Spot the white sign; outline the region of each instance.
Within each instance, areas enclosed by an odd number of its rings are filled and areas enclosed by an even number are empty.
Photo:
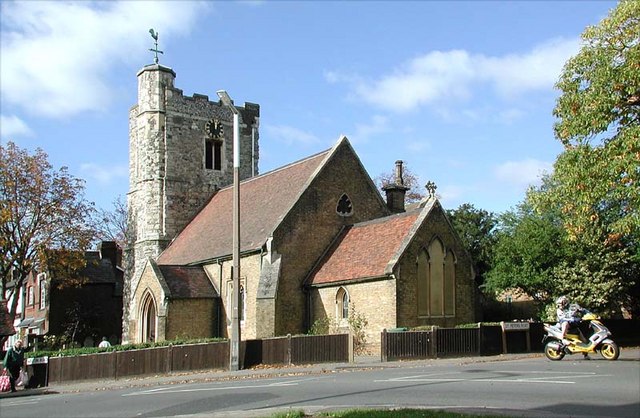
[[[46,357],[30,358],[28,358],[27,361],[27,365],[40,364],[47,364],[48,362],[48,356],[44,356]]]
[[[520,331],[529,330],[530,326],[529,322],[503,322],[502,324],[503,330],[508,331]]]

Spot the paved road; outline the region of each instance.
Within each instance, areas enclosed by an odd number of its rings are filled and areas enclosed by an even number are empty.
[[[498,361],[482,358],[478,363],[465,359],[399,363],[375,363],[364,365],[340,365],[327,369],[289,369],[290,373],[258,377],[248,374],[243,376],[227,374],[216,380],[203,382],[189,382],[158,385],[152,380],[149,385],[99,391],[54,394],[6,399],[0,399],[0,414],[3,418],[16,417],[157,417],[181,416],[202,417],[268,417],[277,411],[304,410],[310,413],[357,407],[388,408],[412,407],[537,417],[640,417],[640,351],[626,349],[618,361],[610,362],[594,357],[589,362],[574,356],[559,362],[551,362],[540,356]]]

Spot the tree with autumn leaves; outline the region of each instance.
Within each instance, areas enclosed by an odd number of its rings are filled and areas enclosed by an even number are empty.
[[[0,275],[4,290],[9,283],[11,292],[20,290],[30,274],[36,271],[55,272],[55,277],[62,281],[54,284],[60,286],[68,285],[83,280],[73,273],[85,266],[84,253],[96,239],[93,204],[84,199],[84,181],[73,177],[64,166],[56,171],[49,162],[47,154],[39,148],[32,154],[9,141],[6,146],[0,145]],[[9,311],[10,319],[15,317],[19,297],[13,297]]]
[[[599,25],[587,27],[582,36],[582,47],[578,54],[568,60],[556,86],[561,92],[553,112],[557,120],[554,127],[556,137],[565,147],[555,162],[553,173],[545,177],[541,187],[529,191],[523,205],[526,210],[512,213],[511,228],[502,228],[496,251],[495,267],[489,275],[489,285],[498,290],[509,285],[532,290],[532,296],[548,301],[560,294],[567,294],[574,300],[601,312],[613,314],[622,310],[635,316],[640,313],[640,38],[640,1],[621,1]]]

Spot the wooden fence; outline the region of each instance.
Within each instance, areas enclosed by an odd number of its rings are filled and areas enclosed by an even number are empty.
[[[159,347],[146,349],[89,354],[71,357],[50,357],[48,365],[48,381],[57,383],[81,380],[98,379],[116,379],[135,376],[172,373],[170,372],[215,369],[227,369],[229,365],[229,352],[228,341],[202,344]],[[353,347],[349,334],[316,336],[288,336],[284,337],[242,341],[241,348],[242,368],[248,368],[259,364],[282,365],[333,362],[346,362],[353,358]]]

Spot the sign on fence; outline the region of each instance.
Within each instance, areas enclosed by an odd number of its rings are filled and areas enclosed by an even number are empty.
[[[530,332],[530,326],[529,322],[506,322],[502,321],[501,324],[503,336],[502,340],[503,342],[503,353],[506,354],[507,352],[507,343],[506,332],[520,331],[526,332],[526,343],[527,351],[529,352],[531,351]]]

